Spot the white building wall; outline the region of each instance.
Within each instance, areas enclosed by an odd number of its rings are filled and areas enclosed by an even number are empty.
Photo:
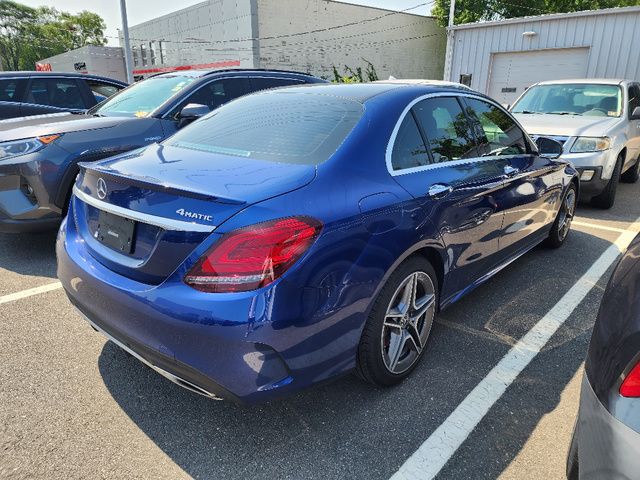
[[[494,22],[487,22],[457,26],[453,28],[454,40],[451,61],[445,70],[446,80],[458,81],[461,73],[469,73],[473,74],[471,87],[488,94],[492,55],[501,52],[516,52],[577,47],[589,47],[589,56],[587,70],[587,78],[617,78],[640,79],[640,7],[624,8],[520,18]],[[522,32],[535,32],[534,36],[523,36]]]
[[[117,47],[108,47],[86,46],[41,60],[37,63],[50,64],[53,72],[77,72],[74,64],[84,62],[87,68],[83,73],[88,73],[107,77],[127,82],[126,81],[124,62],[122,49]]]
[[[373,64],[382,80],[392,75],[398,78],[442,79],[446,41],[444,29],[438,26],[434,18],[342,3],[330,0],[257,0],[260,67],[298,70],[330,78],[334,64],[342,74],[344,64],[354,69],[359,66],[365,68],[364,58]],[[330,28],[348,23],[353,24],[342,28]],[[297,35],[309,31],[313,33]]]
[[[149,73],[168,67],[203,66],[210,66],[251,68],[255,66],[252,37],[255,20],[255,0],[208,0],[203,2],[129,28],[131,46],[137,51],[138,61],[134,68],[134,74]],[[140,52],[143,44],[147,51],[147,62],[143,65]],[[152,64],[150,53],[153,44],[156,50],[155,61]],[[160,52],[161,48],[160,41],[164,42],[162,60]],[[242,41],[237,39],[249,39]]]

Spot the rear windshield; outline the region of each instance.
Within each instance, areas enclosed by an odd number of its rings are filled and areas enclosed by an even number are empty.
[[[328,159],[338,148],[363,115],[363,106],[357,102],[341,98],[305,93],[301,90],[295,91],[256,94],[244,97],[222,107],[175,134],[164,144],[195,150],[288,163],[316,165]]]

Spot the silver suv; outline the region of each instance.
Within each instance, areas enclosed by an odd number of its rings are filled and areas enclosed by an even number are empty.
[[[634,81],[605,79],[581,79],[541,82],[531,86],[510,109],[530,135],[551,137],[563,144],[564,150],[562,158],[572,162],[581,175],[581,198],[590,200],[596,207],[609,208],[614,204],[617,185],[619,181],[635,183],[640,176],[640,83]]]

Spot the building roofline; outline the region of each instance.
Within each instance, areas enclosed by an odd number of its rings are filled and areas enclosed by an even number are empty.
[[[325,2],[357,7],[360,8],[385,12],[393,13],[401,15],[409,15],[422,18],[436,19],[431,15],[426,15],[383,8],[357,4],[346,1],[330,0],[324,0]],[[210,3],[210,0],[205,0],[205,1],[179,9],[143,22],[130,26],[130,30],[150,24],[179,13]],[[121,32],[119,28],[117,32]]]
[[[179,9],[151,19],[131,26],[129,27],[130,31],[132,29],[150,24],[182,12],[197,8],[210,3],[210,0],[204,0],[204,1],[185,7]],[[120,28],[118,28],[119,35],[121,31]]]
[[[404,15],[408,15],[420,17],[425,18],[435,19],[437,17],[430,15],[423,15],[411,12],[407,12],[379,7],[377,7],[352,3],[350,1],[328,0],[324,0],[325,2],[330,3],[335,3],[352,6],[379,11],[399,14]]]
[[[452,31],[488,27],[500,25],[537,22],[560,19],[616,14],[633,13],[640,13],[640,6],[633,6],[629,7],[619,7],[596,10],[587,10],[575,12],[559,13],[520,17],[498,20],[477,22],[457,25],[447,29]]]

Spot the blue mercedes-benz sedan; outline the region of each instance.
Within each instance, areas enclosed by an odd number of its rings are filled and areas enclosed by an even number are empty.
[[[62,223],[57,244],[58,274],[69,297],[91,325],[140,360],[179,385],[213,398],[228,398],[250,403],[280,397],[355,369],[366,381],[383,386],[397,384],[415,368],[426,349],[435,314],[541,242],[558,248],[568,236],[580,184],[571,164],[557,160],[562,146],[542,137],[536,146],[509,113],[487,97],[456,85],[380,83],[374,84],[293,87],[250,95],[227,104],[158,144],[81,167],[68,215]]]

